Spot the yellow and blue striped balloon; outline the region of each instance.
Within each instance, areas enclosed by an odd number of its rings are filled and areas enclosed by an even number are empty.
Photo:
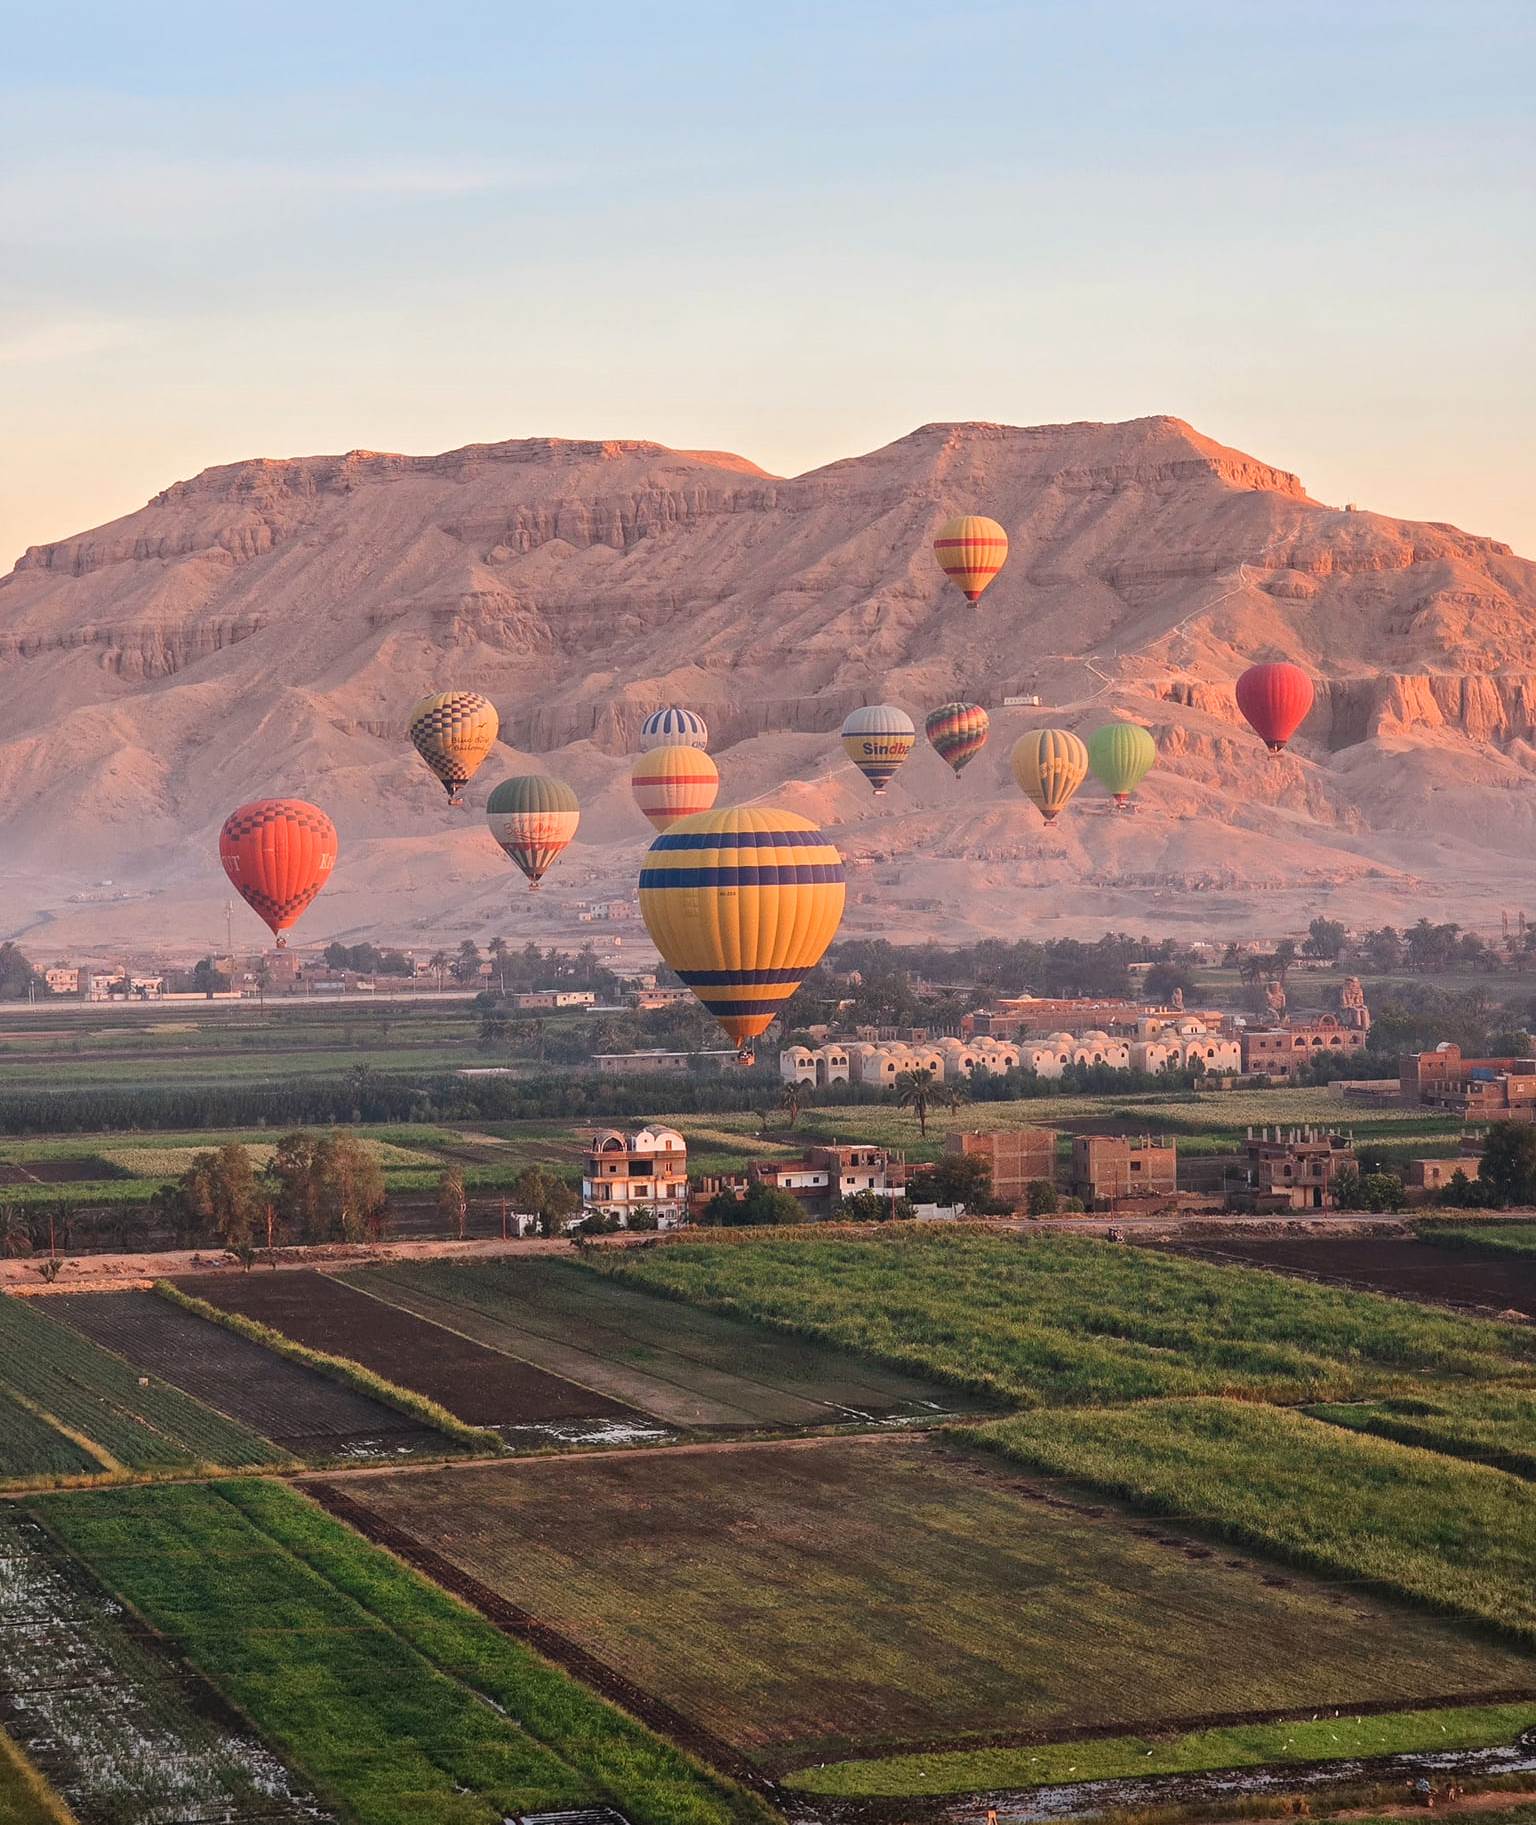
[[[651,843],[639,877],[639,903],[648,932],[663,957],[740,1047],[764,1031],[824,954],[839,927],[845,900],[844,868],[838,850],[809,819],[770,806],[710,811],[682,819]]]
[[[892,777],[909,756],[916,739],[914,726],[909,716],[896,705],[863,706],[850,714],[842,725],[841,736],[845,752],[871,785],[876,795],[881,795]]]

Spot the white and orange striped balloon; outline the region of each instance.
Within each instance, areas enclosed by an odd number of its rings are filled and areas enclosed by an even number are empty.
[[[658,831],[665,831],[679,819],[712,810],[719,790],[719,774],[713,759],[701,748],[674,744],[659,747],[638,758],[632,769],[632,787],[638,807]]]

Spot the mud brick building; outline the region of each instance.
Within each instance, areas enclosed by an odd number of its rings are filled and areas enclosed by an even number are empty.
[[[1043,1128],[956,1132],[946,1137],[946,1155],[984,1158],[989,1165],[993,1195],[1018,1210],[1026,1204],[1029,1184],[1041,1180],[1054,1184],[1057,1131]]]

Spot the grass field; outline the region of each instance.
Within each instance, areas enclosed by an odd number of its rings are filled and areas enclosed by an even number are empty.
[[[1390,1299],[1055,1234],[1018,1238],[982,1231],[891,1226],[867,1238],[813,1238],[740,1232],[732,1240],[694,1239],[663,1249],[609,1252],[601,1268],[623,1281],[727,1312],[758,1318],[1021,1403],[1115,1402],[1204,1392],[1287,1401],[1334,1399],[1415,1390],[1419,1381],[1458,1377],[1536,1384],[1536,1336],[1518,1329],[1454,1317]]]
[[[1526,1257],[1536,1256],[1536,1223],[1461,1224],[1448,1222],[1426,1221],[1415,1227],[1419,1241],[1442,1248],[1497,1255],[1510,1254]]]
[[[277,1756],[157,1639],[138,1627],[40,1528],[9,1508],[0,1508],[0,1637],[5,1643],[0,1689],[9,1731],[85,1825],[170,1825],[170,1821],[219,1820],[225,1825],[286,1825],[329,1820]],[[22,1819],[56,1819],[58,1815],[36,1807]],[[4,1759],[0,1757],[0,1795],[5,1792]],[[18,1776],[12,1783],[26,1797],[28,1785]]]
[[[617,1804],[638,1825],[725,1825],[770,1817],[748,1794],[698,1769],[667,1745],[284,1486],[228,1480],[216,1485],[116,1491],[36,1502],[46,1527],[184,1653],[352,1825],[498,1825],[509,1816],[597,1803]]]
[[[343,1278],[386,1301],[634,1407],[670,1425],[685,1427],[804,1426],[882,1417],[925,1418],[989,1405],[952,1387],[883,1367],[865,1357],[664,1299],[571,1262],[527,1260],[473,1265],[417,1263],[350,1273]]]
[[[1321,1702],[1410,1704],[1426,1696],[1507,1691],[1536,1682],[1530,1656],[1353,1590],[1341,1591],[1128,1519],[1116,1505],[1041,1501],[996,1462],[906,1435],[880,1440],[832,1440],[527,1462],[465,1472],[371,1476],[347,1488],[376,1515],[426,1541],[462,1569],[776,1773],[818,1761],[1094,1725],[1115,1733],[1219,1714],[1263,1714]]]
[[[1184,1518],[1231,1539],[1327,1575],[1392,1588],[1425,1604],[1466,1616],[1536,1648],[1536,1486],[1505,1472],[1342,1429],[1301,1414],[1229,1401],[1207,1399],[1149,1404],[1094,1412],[1035,1412],[966,1432],[967,1437],[1018,1461],[1118,1495],[1159,1514]]]
[[[95,1460],[92,1470],[160,1472],[201,1466],[246,1467],[287,1462],[286,1452],[175,1388],[152,1381],[145,1387],[129,1364],[39,1310],[33,1301],[0,1297],[0,1395],[29,1408]],[[49,1473],[44,1468],[20,1469],[14,1475],[29,1478]]]
[[[210,1137],[201,1144],[145,1145],[125,1144],[96,1148],[97,1155],[110,1167],[136,1178],[169,1179],[181,1177],[200,1153],[229,1143],[225,1136]],[[362,1136],[363,1145],[381,1168],[440,1168],[440,1163],[429,1153]],[[276,1151],[275,1141],[240,1142],[256,1171],[265,1168]]]
[[[1468,1390],[1448,1388],[1360,1403],[1310,1407],[1311,1415],[1346,1428],[1485,1463],[1529,1477],[1536,1477],[1536,1390],[1495,1386]]]
[[[807,1793],[847,1798],[932,1795],[1224,1769],[1502,1746],[1536,1724],[1536,1701],[1368,1715],[1336,1715],[1274,1723],[1248,1724],[1144,1736],[1111,1736],[1049,1744],[943,1752],[830,1764],[796,1774],[788,1784]]]

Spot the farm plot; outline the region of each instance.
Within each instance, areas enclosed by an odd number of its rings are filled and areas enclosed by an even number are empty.
[[[1023,1404],[1106,1403],[1184,1394],[1225,1393],[1284,1401],[1336,1399],[1413,1390],[1421,1381],[1468,1377],[1536,1385],[1536,1337],[1521,1330],[1306,1282],[1060,1234],[1018,1238],[986,1231],[892,1224],[867,1237],[770,1236],[746,1230],[733,1240],[689,1239],[661,1248],[604,1251],[600,1269],[624,1281],[738,1316],[756,1317],[963,1385],[985,1388]]]
[[[526,1260],[463,1266],[427,1262],[362,1271],[344,1277],[391,1303],[682,1427],[807,1426],[850,1420],[913,1420],[987,1409],[990,1402],[886,1367],[851,1353],[719,1314],[683,1306],[568,1262]]]
[[[364,1394],[144,1291],[55,1296],[47,1310],[88,1338],[274,1442],[286,1452],[306,1460],[376,1460],[423,1451],[440,1456],[454,1448],[445,1435]]]
[[[0,1721],[85,1825],[173,1825],[192,1820],[259,1821],[266,1825],[331,1818],[211,1689],[81,1572],[36,1523],[0,1506]]]
[[[697,1768],[667,1744],[283,1485],[228,1479],[216,1483],[121,1490],[42,1500],[33,1505],[46,1528],[207,1676],[350,1825],[496,1825],[528,1813],[615,1804],[637,1825],[772,1825],[773,1814],[745,1792]],[[226,1815],[211,1809],[187,1815],[205,1825]]]
[[[46,1483],[63,1479],[102,1473],[104,1464],[9,1393],[0,1391],[0,1482],[12,1486],[28,1483]]]
[[[199,1154],[227,1144],[221,1136],[213,1132],[203,1145],[176,1144],[116,1145],[99,1148],[99,1158],[115,1171],[137,1178],[163,1179],[181,1177]],[[438,1167],[440,1163],[432,1154],[366,1137],[361,1142],[381,1169]],[[255,1170],[260,1171],[267,1166],[277,1149],[274,1141],[240,1143]]]
[[[32,1301],[0,1297],[0,1390],[87,1448],[81,1453],[95,1458],[90,1469],[158,1471],[205,1465],[235,1468],[284,1462],[286,1455],[273,1444],[175,1388],[152,1382],[146,1387],[128,1363],[44,1314]]]
[[[1208,1244],[1169,1244],[1164,1252],[1311,1278],[1347,1287],[1430,1304],[1475,1307],[1487,1312],[1517,1311],[1536,1316],[1536,1253],[1454,1250],[1420,1241],[1365,1237],[1304,1239],[1279,1236],[1260,1240],[1226,1239]]]
[[[426,1542],[472,1580],[559,1631],[569,1643],[777,1775],[819,1761],[1096,1728],[1108,1733],[1227,1717],[1264,1715],[1304,1706],[1378,1704],[1530,1689],[1536,1666],[1525,1654],[1462,1634],[1454,1625],[1198,1543],[1177,1529],[1136,1523],[1111,1502],[1085,1506],[1047,1497],[1011,1468],[905,1433],[872,1439],[681,1447],[662,1453],[526,1461],[451,1473],[366,1475],[346,1487],[377,1521]]]
[[[1448,1388],[1366,1402],[1314,1406],[1306,1410],[1313,1416],[1345,1428],[1489,1464],[1528,1477],[1536,1477],[1536,1390],[1493,1386],[1471,1390]]]
[[[433,1400],[466,1423],[499,1429],[558,1424],[568,1429],[584,1424],[599,1432],[618,1426],[646,1426],[645,1417],[629,1406],[390,1305],[336,1279],[307,1269],[262,1276],[192,1276],[176,1282],[182,1289],[221,1308],[253,1318],[314,1349],[344,1357]]]

